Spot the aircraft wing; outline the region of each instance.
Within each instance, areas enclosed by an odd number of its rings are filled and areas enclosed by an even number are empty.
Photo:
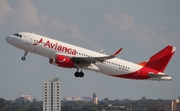
[[[81,64],[85,63],[89,63],[102,62],[106,60],[111,59],[115,57],[117,56],[115,55],[118,55],[122,49],[121,47],[118,51],[117,51],[112,55],[107,56],[95,57],[72,57],[71,59],[77,63],[83,63]]]
[[[114,58],[116,56],[111,55],[109,56],[95,57],[72,57],[71,59],[76,62],[79,63],[77,62],[85,63],[87,63],[85,62],[89,63],[102,62],[106,60]]]
[[[108,57],[108,55],[104,56],[94,57],[81,57],[71,56],[64,54],[59,54],[65,56],[66,56],[70,58],[72,59],[70,60],[73,60],[76,64],[83,65],[90,65],[91,63],[102,62],[106,60],[111,59],[116,57],[116,55],[118,55],[122,49],[121,47],[120,49],[116,51],[113,55],[109,55]],[[56,53],[57,55],[60,53]]]

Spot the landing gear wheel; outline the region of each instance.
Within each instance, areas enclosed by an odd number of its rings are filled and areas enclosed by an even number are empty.
[[[74,74],[75,77],[84,77],[84,73],[82,71],[82,67],[80,72],[79,73],[79,68],[77,68],[77,70]]]
[[[79,77],[84,77],[84,73],[83,72],[79,72]]]
[[[74,73],[74,76],[77,77],[84,77],[84,73],[82,72],[78,72],[78,71]]]
[[[26,51],[25,50],[24,55],[21,59],[24,61],[26,58],[28,52]]]
[[[26,58],[24,57],[20,58],[24,61]]]
[[[79,72],[75,72],[74,75],[75,77],[79,77]]]

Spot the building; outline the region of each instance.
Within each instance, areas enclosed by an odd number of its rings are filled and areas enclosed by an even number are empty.
[[[77,96],[72,97],[68,96],[66,97],[64,97],[63,100],[66,101],[82,101],[81,97]]]
[[[62,98],[64,99],[62,100],[67,101],[92,101],[92,96],[83,96],[82,98],[78,96],[70,97],[72,96],[67,96]]]
[[[43,82],[43,111],[61,111],[61,105],[60,90],[60,78],[51,78],[49,82]]]
[[[82,101],[81,97],[77,96],[73,96],[75,97],[72,97],[73,101]]]
[[[73,101],[72,98],[73,97],[68,96],[66,97],[64,97],[63,100],[66,101]]]
[[[85,96],[81,99],[84,101],[92,101],[92,96]]]
[[[98,104],[98,99],[96,93],[94,93],[93,96],[93,102],[94,104]]]
[[[16,99],[16,101],[23,102],[30,102],[31,98],[30,95],[23,95],[18,98],[20,99]]]
[[[164,106],[164,111],[180,111],[180,103],[178,99],[177,99],[175,100],[174,100],[170,102],[165,103]]]

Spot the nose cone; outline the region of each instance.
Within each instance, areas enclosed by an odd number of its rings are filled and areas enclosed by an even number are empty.
[[[6,42],[8,42],[8,36],[5,38]]]
[[[8,35],[5,39],[7,43],[8,42],[9,44],[10,40],[10,37]]]
[[[13,43],[14,45],[14,37],[11,35],[10,35],[5,38],[6,42],[7,42],[12,45]]]

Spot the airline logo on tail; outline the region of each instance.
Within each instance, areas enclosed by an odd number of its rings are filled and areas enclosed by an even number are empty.
[[[151,57],[146,61],[143,62],[138,65],[142,65],[142,66],[150,68],[155,70],[159,72],[164,72],[164,71],[166,67],[173,55],[176,49],[177,48],[172,46],[168,46],[166,47]]]
[[[112,75],[112,76],[125,78],[134,79],[153,79],[151,80],[155,79],[164,80],[168,79],[166,80],[171,80],[171,77],[170,76],[163,73],[170,60],[175,52],[176,48],[177,47],[172,46],[168,46],[166,47],[157,53],[155,54],[146,61],[142,62],[136,65],[140,65],[143,67],[139,69],[136,69],[134,72],[126,74],[120,75]]]

